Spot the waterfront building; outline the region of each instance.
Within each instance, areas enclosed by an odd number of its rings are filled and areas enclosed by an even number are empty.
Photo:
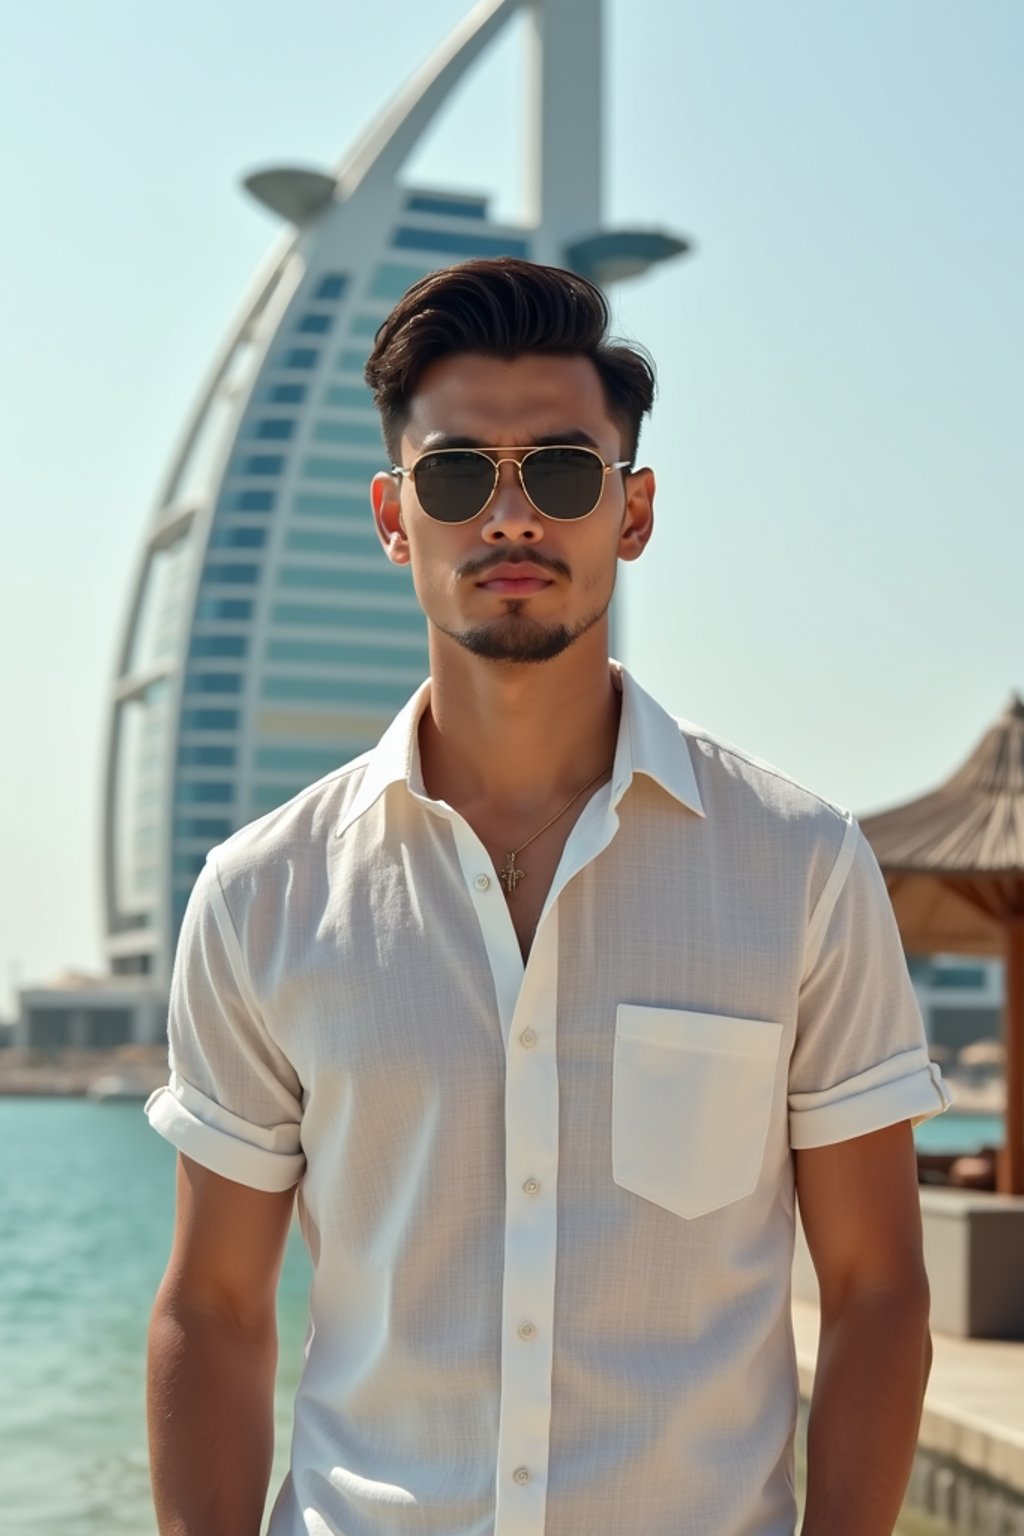
[[[601,0],[481,0],[333,172],[274,167],[247,177],[246,188],[285,221],[286,230],[243,302],[182,434],[145,532],[113,685],[105,782],[104,874],[107,952],[114,976],[144,978],[163,994],[184,906],[209,847],[370,745],[427,672],[425,629],[407,572],[390,567],[377,544],[368,509],[367,482],[385,464],[377,420],[361,374],[376,329],[408,284],[436,267],[476,256],[506,254],[572,267],[605,286],[685,250],[685,241],[656,231],[604,229],[601,222]],[[515,14],[529,28],[529,207],[522,224],[496,223],[486,197],[403,184],[400,169],[466,71]]]
[[[114,1050],[128,1044],[156,1044],[165,1038],[165,1002],[145,979],[126,976],[100,976],[68,972],[43,985],[18,991],[18,1017],[13,1027],[11,1044],[36,1055],[45,1057],[68,1050]]]
[[[908,957],[908,967],[922,1013],[929,1042],[935,1056],[945,1063],[954,1061],[960,1051],[982,1040],[1001,1041],[1003,1036],[1004,970],[1002,960],[979,956],[937,955],[929,957],[912,955]]]

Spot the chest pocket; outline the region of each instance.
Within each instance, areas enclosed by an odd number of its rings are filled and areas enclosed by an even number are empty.
[[[687,1219],[706,1214],[752,1193],[758,1181],[767,1138],[782,1028],[780,1023],[621,1003],[617,1008],[613,1071],[612,1168],[615,1183]]]

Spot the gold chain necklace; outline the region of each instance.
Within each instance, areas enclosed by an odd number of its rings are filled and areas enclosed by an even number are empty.
[[[516,849],[507,852],[504,866],[499,873],[499,879],[507,895],[513,894],[520,881],[526,877],[526,872],[518,868],[516,863],[519,853],[563,816],[583,793],[612,768],[614,764],[609,764],[587,781],[561,809],[536,832]]]

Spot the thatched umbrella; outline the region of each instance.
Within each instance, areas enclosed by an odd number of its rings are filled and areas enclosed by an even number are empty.
[[[986,733],[964,764],[938,789],[906,804],[861,819],[861,825],[883,870],[906,952],[925,954],[949,952],[1005,956],[1006,1133],[997,1173],[997,1187],[1001,1193],[1024,1194],[1024,700],[1015,693],[1004,713]]]

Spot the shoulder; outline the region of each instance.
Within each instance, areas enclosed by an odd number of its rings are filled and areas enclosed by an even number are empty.
[[[861,833],[852,811],[804,784],[788,772],[698,724],[672,716],[689,753],[707,821],[752,846],[761,846],[769,856],[792,855],[804,869],[812,868],[811,884],[819,887],[832,873],[837,877],[849,865]]]
[[[371,750],[342,765],[263,816],[247,824],[209,852],[208,861],[226,894],[279,871],[286,874],[299,865],[321,864],[337,826],[357,793],[374,754]]]
[[[785,817],[809,818],[827,823],[848,823],[851,813],[844,807],[804,784],[780,767],[761,758],[702,726],[678,717],[672,718],[691,751],[691,759],[703,790],[706,784],[710,792],[721,793],[737,788],[748,793],[765,806],[766,811]]]

